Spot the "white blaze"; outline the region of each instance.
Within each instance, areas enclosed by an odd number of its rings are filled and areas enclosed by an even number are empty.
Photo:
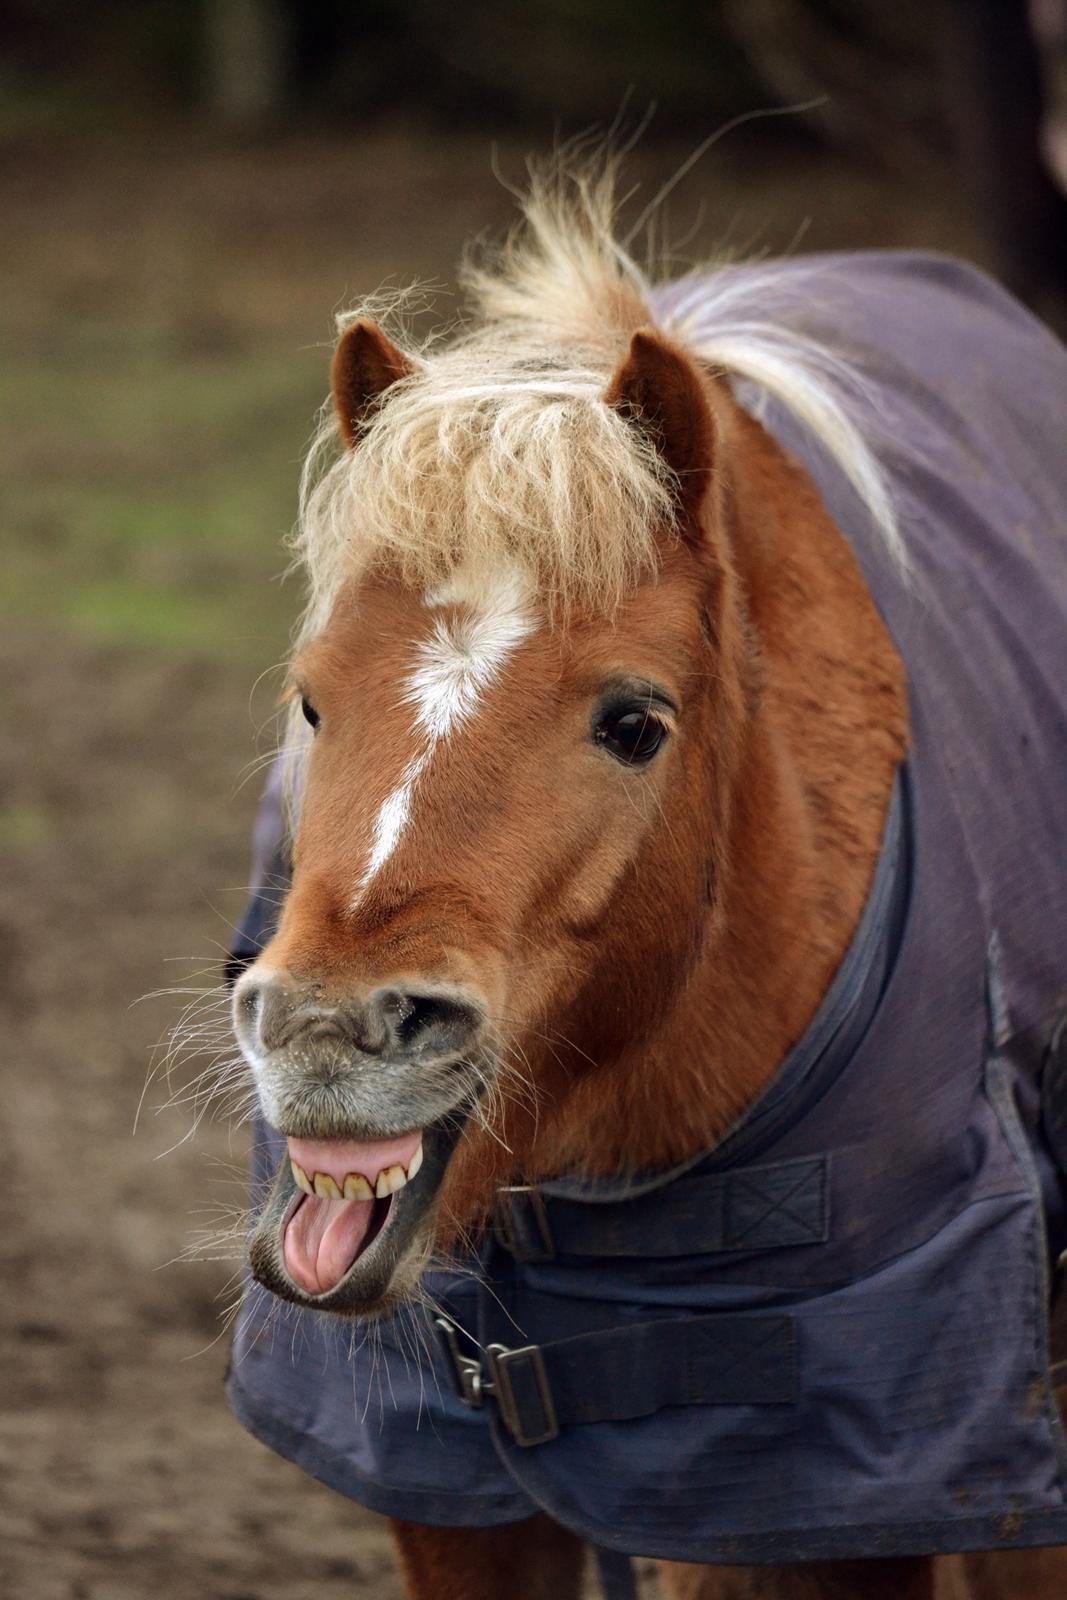
[[[426,750],[405,768],[401,783],[389,796],[381,807],[375,822],[372,846],[367,866],[360,881],[357,900],[372,878],[392,853],[409,816],[412,791],[417,778],[429,760],[429,751]]]
[[[499,677],[507,660],[522,641],[537,629],[537,621],[530,607],[530,583],[517,571],[504,571],[474,582],[459,573],[424,599],[428,608],[459,607],[458,615],[436,617],[430,637],[417,645],[416,666],[404,685],[401,700],[414,708],[414,729],[420,737],[422,749],[405,767],[400,784],[383,803],[376,818],[370,855],[356,895],[356,905],[370,882],[393,852],[409,820],[415,784],[429,764],[437,745],[475,714],[485,693]]]

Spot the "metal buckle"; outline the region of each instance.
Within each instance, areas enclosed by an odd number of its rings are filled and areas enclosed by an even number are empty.
[[[539,1445],[558,1437],[559,1427],[541,1351],[535,1344],[513,1350],[496,1344],[487,1347],[486,1356],[493,1378],[492,1388],[503,1420],[516,1444],[523,1448]],[[521,1362],[528,1364],[532,1371],[543,1418],[543,1427],[538,1432],[527,1432],[524,1427],[520,1409],[516,1401],[511,1370]]]
[[[475,1409],[482,1408],[486,1394],[495,1397],[502,1419],[517,1446],[528,1447],[544,1443],[558,1437],[559,1427],[541,1351],[538,1346],[532,1345],[513,1350],[498,1344],[487,1346],[485,1355],[492,1379],[487,1378],[477,1357],[466,1355],[460,1348],[455,1325],[444,1315],[434,1317],[434,1325],[450,1359],[458,1397],[465,1405]],[[532,1370],[538,1403],[544,1424],[538,1431],[529,1432],[524,1427],[521,1408],[516,1399],[512,1371],[521,1362]]]
[[[537,1187],[524,1185],[503,1186],[495,1192],[493,1204],[493,1221],[495,1234],[500,1243],[517,1261],[536,1263],[555,1259],[556,1251],[543,1199]],[[528,1203],[541,1240],[541,1250],[531,1249],[523,1244],[516,1226],[513,1206],[519,1198]]]
[[[451,1361],[452,1371],[458,1397],[463,1403],[472,1408],[481,1408],[485,1393],[492,1390],[485,1383],[480,1361],[475,1357],[464,1354],[459,1346],[456,1327],[448,1318],[439,1315],[434,1318],[436,1328]]]

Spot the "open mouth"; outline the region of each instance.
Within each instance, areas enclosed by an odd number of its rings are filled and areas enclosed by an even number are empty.
[[[379,1314],[396,1298],[396,1272],[410,1256],[421,1258],[427,1246],[436,1196],[465,1119],[454,1114],[436,1124],[383,1138],[313,1140],[289,1136],[287,1157],[281,1162],[271,1192],[249,1241],[249,1259],[255,1279],[280,1297],[321,1309],[357,1315]]]
[[[282,1254],[286,1270],[299,1286],[314,1296],[333,1290],[386,1225],[395,1194],[417,1175],[423,1163],[422,1129],[396,1139],[361,1142],[288,1139],[291,1174],[302,1195],[283,1229]]]

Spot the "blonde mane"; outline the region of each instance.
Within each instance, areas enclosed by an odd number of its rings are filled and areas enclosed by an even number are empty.
[[[611,162],[576,165],[560,163],[533,177],[520,226],[493,257],[466,265],[462,276],[473,310],[469,325],[446,343],[415,349],[416,371],[389,390],[356,449],[339,452],[336,424],[327,412],[305,467],[295,548],[310,584],[300,641],[321,630],[340,585],[359,572],[388,567],[410,585],[431,588],[460,568],[475,574],[509,564],[529,571],[549,606],[578,599],[609,605],[655,565],[658,536],[674,515],[671,478],[651,443],[601,397],[636,328],[657,325],[703,364],[743,384],[742,401],[771,395],[803,421],[847,475],[895,554],[901,554],[898,528],[879,464],[849,412],[864,380],[832,351],[788,325],[780,270],[773,263],[739,273],[703,274],[676,295],[670,314],[657,320],[651,304],[652,284],[614,235],[615,202]],[[411,351],[402,331],[404,294],[364,302],[339,321],[373,315]]]

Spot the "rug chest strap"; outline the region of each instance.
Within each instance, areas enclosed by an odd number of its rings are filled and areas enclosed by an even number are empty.
[[[638,1600],[638,1592],[633,1563],[630,1557],[619,1552],[594,1545],[594,1553],[602,1600]]]
[[[524,1448],[547,1443],[568,1426],[645,1417],[669,1406],[789,1404],[796,1399],[797,1383],[794,1322],[789,1316],[716,1314],[644,1322],[546,1343],[512,1348],[490,1343],[482,1352],[465,1341],[449,1318],[437,1317],[434,1324],[447,1352],[457,1392],[465,1404],[480,1408],[490,1396],[514,1442]]]
[[[756,1166],[740,1167],[717,1174],[676,1178],[670,1185],[647,1196],[608,1201],[566,1198],[527,1184],[497,1189],[494,1199],[493,1225],[497,1241],[517,1260],[530,1263],[551,1260],[556,1254],[622,1258],[671,1257],[720,1252],[760,1251],[823,1243],[830,1236],[828,1159],[821,1155]]]

